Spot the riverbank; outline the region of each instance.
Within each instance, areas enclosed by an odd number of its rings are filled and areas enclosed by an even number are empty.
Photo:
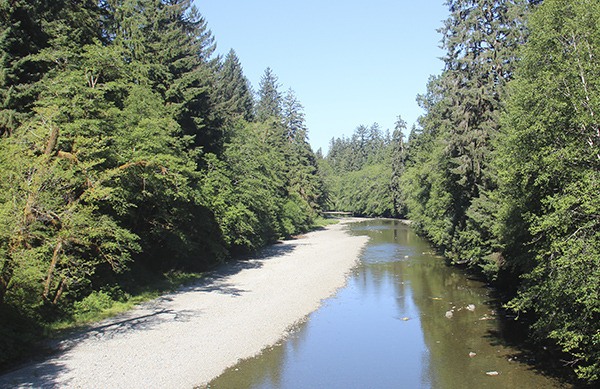
[[[97,324],[87,330],[60,343],[61,351],[47,360],[26,366],[0,377],[0,387],[94,387],[153,388],[168,387],[187,388],[204,384],[241,359],[249,358],[282,338],[293,325],[318,308],[322,300],[330,296],[345,283],[347,273],[356,263],[367,240],[366,236],[351,236],[344,230],[346,225],[358,219],[345,219],[340,223],[264,249],[259,256],[224,267],[202,282],[144,304],[130,312]]]

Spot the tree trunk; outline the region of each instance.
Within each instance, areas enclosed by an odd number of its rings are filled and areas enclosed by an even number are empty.
[[[60,239],[54,249],[52,259],[48,271],[43,294],[44,299],[48,300],[48,296],[52,280],[56,266],[60,253],[62,249],[62,244],[64,243]]]
[[[44,153],[46,156],[50,156],[56,146],[58,139],[59,134],[59,130],[57,126],[53,127],[50,134],[50,138],[48,140]]]
[[[66,285],[66,279],[64,276],[61,281],[60,285],[56,293],[52,303],[55,305],[56,305],[60,298],[63,292]]]

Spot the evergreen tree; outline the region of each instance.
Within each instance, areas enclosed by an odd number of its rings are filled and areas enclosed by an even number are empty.
[[[100,10],[96,2],[87,0],[75,4],[69,1],[59,0],[50,2],[34,0],[30,1],[17,0],[0,2],[0,135],[11,133],[30,116],[34,102],[39,92],[37,84],[42,78],[45,72],[65,59],[65,52],[55,52],[53,59],[41,58],[36,54],[51,45],[74,48],[91,43],[96,39],[101,39],[100,25],[98,21]]]
[[[518,20],[512,17],[512,12],[522,5],[518,2],[504,0],[491,2],[454,1],[449,3],[451,14],[443,29],[445,47],[448,53],[445,59],[446,67],[445,75],[448,94],[452,105],[449,110],[449,119],[451,126],[448,131],[446,155],[451,159],[450,180],[459,184],[452,187],[453,203],[453,224],[455,228],[451,249],[456,261],[475,260],[472,253],[463,252],[465,246],[471,245],[471,232],[466,230],[474,229],[479,221],[471,218],[468,212],[473,200],[479,197],[482,191],[493,188],[494,183],[488,172],[488,167],[491,156],[491,139],[497,134],[499,125],[499,115],[502,110],[502,100],[505,96],[505,85],[513,74],[517,47],[523,40]]]
[[[363,125],[359,125],[355,130],[351,138],[350,145],[352,151],[350,165],[353,170],[359,170],[366,164],[368,157],[370,149],[369,145],[370,137],[370,130],[367,126]]]
[[[288,165],[288,190],[292,199],[295,199],[295,206],[301,209],[309,216],[302,224],[310,224],[315,215],[315,211],[319,210],[323,203],[323,184],[320,177],[317,173],[318,169],[315,155],[308,142],[307,128],[305,123],[303,107],[290,87],[287,92],[283,102],[283,124],[285,128],[285,137],[287,141],[287,156],[286,160]],[[300,228],[300,224],[295,227]]]
[[[428,95],[420,99],[428,114],[420,121],[423,127],[419,142],[433,142],[426,149],[428,154],[418,158],[424,158],[409,175],[413,188],[406,188],[412,198],[411,216],[433,241],[452,261],[478,265],[496,249],[498,244],[490,230],[493,223],[492,211],[488,209],[487,192],[495,188],[494,175],[490,167],[493,148],[492,143],[498,132],[500,115],[504,108],[503,100],[506,95],[506,85],[513,75],[516,61],[516,48],[523,42],[525,34],[523,20],[526,5],[519,0],[475,1],[471,0],[448,1],[450,16],[441,30],[446,51],[444,73],[438,78],[430,81]]]
[[[398,115],[391,141],[391,164],[392,168],[391,187],[393,202],[394,215],[399,216],[405,216],[407,212],[406,206],[402,194],[400,180],[404,172],[407,157],[407,153],[403,131],[406,130],[406,122]]]
[[[114,36],[115,44],[122,46],[137,69],[136,76],[151,83],[153,89],[163,97],[185,134],[193,137],[195,148],[202,147],[206,151],[219,151],[222,140],[221,118],[215,107],[217,100],[215,89],[216,63],[212,58],[216,45],[205,20],[194,7],[190,7],[190,0],[109,0],[112,26],[109,34]]]
[[[219,100],[222,105],[225,116],[232,118],[240,117],[247,121],[253,120],[253,107],[254,103],[250,83],[243,73],[242,67],[234,50],[231,48],[220,68],[218,74],[218,92]]]
[[[286,138],[290,143],[295,142],[303,143],[307,141],[307,129],[305,123],[304,113],[303,110],[304,108],[296,96],[294,92],[290,87],[287,92],[282,102],[282,110],[283,124],[286,129]]]
[[[282,99],[279,91],[278,90],[279,86],[277,77],[270,68],[267,68],[262,77],[259,86],[257,108],[256,116],[259,121],[265,121],[274,118],[280,118],[282,110]]]
[[[30,59],[29,55],[34,54],[47,45],[48,38],[41,26],[41,5],[36,3],[23,2],[0,2],[0,124],[0,135],[12,133],[19,124],[28,114],[31,108],[31,101],[35,99],[36,92],[33,86],[40,78],[44,67]]]

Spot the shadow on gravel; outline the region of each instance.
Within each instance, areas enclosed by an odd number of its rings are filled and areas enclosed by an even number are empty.
[[[260,269],[266,261],[281,257],[295,250],[297,243],[292,243],[288,242],[284,244],[280,242],[267,247],[263,249],[255,255],[250,257],[242,258],[224,264],[210,273],[200,281],[182,288],[172,294],[173,295],[192,291],[209,292],[215,292],[235,296],[240,296],[246,291],[238,288],[226,281],[227,278],[247,269]]]
[[[240,296],[246,291],[236,287],[227,281],[228,277],[247,269],[257,269],[262,267],[265,261],[282,256],[294,250],[296,245],[290,244],[275,244],[264,249],[255,256],[224,264],[199,281],[183,287],[176,291],[162,296],[154,300],[142,304],[133,310],[87,327],[79,332],[72,334],[66,339],[56,343],[53,348],[63,351],[71,348],[82,341],[88,339],[109,339],[128,332],[150,330],[165,322],[182,321],[188,321],[194,316],[201,314],[201,310],[192,310],[170,309],[170,303],[179,295],[191,292],[215,292],[235,296]]]
[[[196,310],[179,310],[165,309],[162,305],[173,299],[168,296],[164,296],[146,304],[142,304],[139,308],[73,332],[59,340],[49,341],[45,347],[46,351],[38,359],[19,367],[0,376],[0,388],[28,387],[33,388],[52,388],[69,386],[69,383],[57,378],[62,374],[68,372],[67,364],[65,360],[68,356],[67,352],[84,341],[98,341],[110,339],[120,335],[135,331],[149,330],[164,322],[187,321],[193,316],[198,315],[200,311]]]
[[[202,310],[192,310],[170,309],[170,304],[176,296],[188,292],[213,292],[236,296],[240,296],[247,291],[236,287],[227,281],[228,277],[247,269],[257,269],[262,267],[265,261],[277,258],[294,251],[299,241],[279,243],[266,247],[253,256],[232,261],[224,264],[199,281],[151,301],[142,304],[131,311],[120,314],[114,317],[69,333],[60,339],[47,342],[46,351],[38,360],[21,366],[0,376],[0,389],[20,387],[39,388],[52,388],[69,386],[69,382],[58,378],[63,374],[68,373],[67,352],[84,341],[99,341],[106,340],[132,332],[150,330],[165,322],[179,321],[183,322],[201,314]]]
[[[67,370],[63,363],[57,360],[49,360],[37,364],[30,369],[23,371],[20,370],[0,377],[0,388],[4,389],[21,388],[55,388],[63,386],[68,386],[68,382],[57,382],[56,378],[62,372]]]

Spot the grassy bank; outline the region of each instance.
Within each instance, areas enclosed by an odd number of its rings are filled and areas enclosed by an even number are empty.
[[[0,371],[6,371],[28,360],[49,352],[45,343],[50,339],[57,339],[74,330],[127,311],[144,302],[149,301],[169,292],[174,291],[187,284],[200,280],[205,273],[170,272],[157,279],[146,279],[136,286],[127,291],[116,285],[93,293],[74,304],[73,309],[67,312],[63,312],[56,320],[45,322],[35,322],[21,313],[6,306],[0,313]]]

